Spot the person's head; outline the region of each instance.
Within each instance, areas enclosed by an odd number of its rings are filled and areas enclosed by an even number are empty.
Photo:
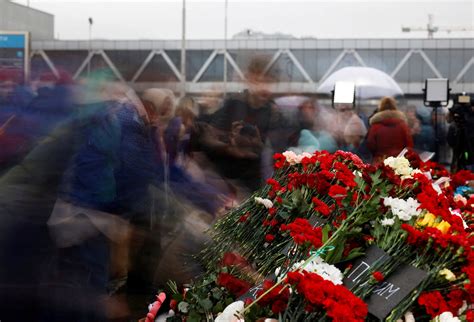
[[[249,92],[253,101],[256,106],[253,107],[260,107],[268,101],[271,97],[271,93],[269,89],[269,82],[272,81],[272,76],[268,75],[267,68],[270,64],[270,60],[268,56],[257,56],[253,57],[249,64],[245,75]]]
[[[148,114],[151,123],[165,124],[174,116],[175,112],[175,98],[173,92],[168,89],[153,88],[145,90],[142,96],[142,101],[145,108]]]
[[[415,135],[420,133],[421,131],[421,124],[420,120],[417,115],[415,109],[410,109],[405,112],[405,113],[407,120],[408,124],[407,122],[408,128],[409,128],[412,135]]]
[[[302,103],[298,106],[298,120],[301,127],[305,129],[311,129],[314,127],[316,118],[317,116],[317,105],[316,101],[312,99],[308,99]]]
[[[335,104],[334,107],[335,110],[337,114],[336,115],[340,118],[348,120],[354,113],[354,106],[351,104]]]
[[[378,109],[379,112],[390,110],[397,110],[397,104],[396,100],[392,97],[383,97],[380,101]]]
[[[195,101],[192,97],[188,96],[183,96],[185,97],[180,98],[176,107],[176,110],[175,115],[179,117],[181,117],[182,121],[185,126],[190,126],[198,115],[199,114],[198,107]]]

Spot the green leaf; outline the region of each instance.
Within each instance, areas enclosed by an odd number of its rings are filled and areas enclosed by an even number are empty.
[[[189,322],[200,322],[201,320],[201,316],[196,312],[191,312],[187,318],[186,321]]]
[[[215,298],[217,300],[221,299],[222,295],[222,291],[221,289],[216,287],[211,290],[213,298]]]
[[[344,260],[351,260],[357,257],[361,256],[365,254],[362,247],[358,247],[360,248],[354,248]]]
[[[207,299],[199,300],[199,303],[204,310],[209,311],[212,309],[213,305],[212,301],[206,298]]]
[[[322,242],[324,243],[328,240],[329,236],[329,231],[330,233],[331,227],[329,225],[325,225],[322,230]]]
[[[278,214],[278,216],[285,220],[287,220],[290,216],[290,214],[288,212],[284,211],[279,211]]]
[[[222,312],[224,309],[225,308],[222,302],[218,302],[213,308],[213,313],[217,314],[218,313]]]
[[[300,190],[295,190],[291,195],[291,200],[294,206],[300,205],[299,204],[302,197],[302,194]]]
[[[175,294],[171,297],[174,297],[172,298],[178,302],[181,302],[183,300],[183,296],[180,294]]]

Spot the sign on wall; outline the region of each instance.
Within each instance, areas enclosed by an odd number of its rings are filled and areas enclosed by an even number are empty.
[[[29,32],[13,32],[5,31],[7,32],[0,31],[0,73],[7,75],[11,75],[21,82],[28,80],[29,72],[29,55],[30,57],[29,49]]]

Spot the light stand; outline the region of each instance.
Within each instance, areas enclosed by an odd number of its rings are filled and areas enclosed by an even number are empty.
[[[440,144],[439,140],[438,117],[438,107],[447,107],[449,100],[449,95],[450,91],[449,84],[449,80],[441,78],[436,79],[430,78],[425,80],[425,88],[423,89],[424,95],[424,104],[425,106],[433,108],[434,118],[435,145],[435,161],[440,162]]]

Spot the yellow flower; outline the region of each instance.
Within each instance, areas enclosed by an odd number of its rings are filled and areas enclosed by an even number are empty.
[[[443,221],[434,226],[436,227],[435,228],[442,232],[444,234],[446,234],[451,226],[449,223],[443,220]]]
[[[455,274],[451,271],[448,269],[446,268],[440,271],[439,270],[439,275],[444,276],[448,281],[452,281],[456,280],[456,278]]]
[[[417,225],[422,226],[427,226],[432,227],[436,219],[436,217],[434,214],[430,213],[426,213],[423,218],[418,220],[417,223]]]

